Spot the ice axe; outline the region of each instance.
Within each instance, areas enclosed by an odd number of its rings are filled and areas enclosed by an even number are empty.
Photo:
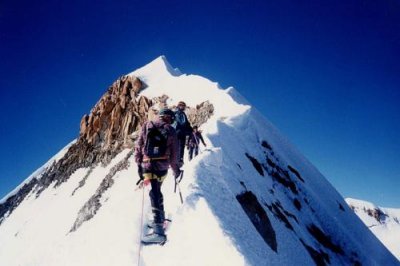
[[[176,179],[175,177],[175,182],[174,193],[176,193],[176,190],[178,186],[178,190],[181,202],[183,205],[183,198],[179,184],[183,178],[184,171],[182,169],[180,174]]]

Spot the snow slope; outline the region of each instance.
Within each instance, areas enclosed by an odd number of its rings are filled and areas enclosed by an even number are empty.
[[[365,201],[350,198],[346,198],[346,201],[348,204],[362,221],[393,254],[400,260],[400,209],[378,207],[372,203]]]
[[[200,76],[183,74],[170,66],[163,55],[146,66],[131,73],[145,82],[148,87],[140,94],[150,97],[168,95],[170,105],[183,99],[190,107],[208,100],[215,106],[215,113],[202,127],[207,146],[193,161],[184,163],[185,176],[180,185],[184,199],[184,205],[180,203],[178,195],[173,193],[173,179],[170,175],[163,186],[166,211],[171,215],[173,220],[167,233],[169,241],[163,246],[140,247],[142,201],[145,213],[149,212],[148,191],[136,190],[137,167],[127,149],[116,156],[109,165],[78,169],[67,181],[56,188],[50,186],[36,198],[33,194],[27,197],[0,226],[0,265],[86,265],[146,265],[150,266],[165,265],[315,265],[399,265],[398,261],[362,223],[346,204],[344,200],[311,163],[266,119],[256,110],[233,88],[223,89],[216,83]],[[113,183],[99,199],[101,207],[94,216],[75,231],[70,231],[80,209],[97,190],[105,178],[127,155],[129,163],[127,169],[118,172],[112,177]]]
[[[0,200],[0,204],[4,202],[8,198],[16,194],[19,189],[26,184],[31,181],[35,177],[40,179],[41,176],[47,169],[49,167],[63,157],[69,148],[70,146],[74,144],[76,140],[74,140],[67,145],[62,149],[54,156],[50,159],[43,165],[34,172],[28,177],[19,185]]]

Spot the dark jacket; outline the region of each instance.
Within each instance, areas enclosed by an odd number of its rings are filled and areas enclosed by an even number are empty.
[[[135,150],[135,162],[142,165],[145,172],[160,172],[169,170],[168,169],[170,165],[173,170],[175,174],[179,172],[177,153],[178,155],[178,144],[176,132],[174,128],[170,125],[159,119],[156,121],[150,122],[146,122],[143,126],[139,137],[136,143]],[[153,127],[153,125],[159,128],[163,128],[167,130],[168,134],[166,155],[167,159],[163,160],[157,160],[150,162],[144,153],[144,150],[147,139],[147,133],[149,128]]]
[[[192,132],[192,128],[188,119],[184,111],[177,109],[175,112],[175,116],[173,126],[175,128],[177,135],[179,139],[183,139]]]

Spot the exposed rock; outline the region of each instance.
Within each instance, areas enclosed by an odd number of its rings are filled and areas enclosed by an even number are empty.
[[[213,114],[214,112],[214,106],[208,101],[202,102],[204,103],[199,104],[194,108],[189,107],[187,112],[188,118],[192,125],[196,125],[199,126],[206,122]]]
[[[238,201],[258,232],[271,249],[277,252],[277,242],[275,230],[274,230],[266,212],[262,206],[259,202],[256,196],[250,191],[247,191],[243,193],[236,196]]]
[[[305,243],[304,240],[300,239],[300,241],[306,249],[317,266],[324,266],[328,264],[330,264],[330,258],[328,254],[320,250],[318,251]]]
[[[284,213],[284,210],[281,205],[277,202],[275,203],[270,204],[272,205],[265,204],[272,213],[289,229],[293,231],[295,230]],[[295,217],[296,222],[297,220],[297,219],[294,215],[290,214],[292,218]],[[287,213],[289,213],[288,211]]]
[[[272,149],[271,145],[266,141],[264,139],[261,143],[261,145],[265,148],[269,150],[273,150]]]
[[[100,146],[102,149],[117,148],[116,146],[123,144],[129,146],[133,144],[129,137],[147,117],[146,114],[149,108],[152,104],[152,101],[144,97],[137,97],[142,87],[142,83],[138,78],[130,76],[123,76],[113,83],[93,108],[88,116],[86,113],[81,120],[80,134],[80,138],[86,140],[88,144],[92,145],[96,147]]]
[[[80,121],[80,125],[79,138],[69,149],[63,157],[53,164],[38,178],[34,178],[14,195],[8,198],[4,203],[0,204],[0,223],[20,204],[29,193],[33,191],[38,198],[42,192],[51,185],[58,186],[65,182],[78,168],[87,168],[99,164],[105,166],[120,152],[126,148],[133,148],[134,142],[143,123],[149,119],[153,119],[160,107],[167,107],[167,102],[168,96],[164,95],[152,99],[139,95],[140,91],[146,86],[142,81],[135,77],[131,76],[122,76],[113,83],[92,109],[89,114],[85,114]],[[188,111],[189,120],[199,126],[206,121],[213,114],[214,108],[212,104],[207,101],[199,104],[195,107],[188,107]],[[86,177],[77,189],[85,184]]]
[[[116,173],[128,168],[130,164],[130,159],[133,153],[133,149],[118,163],[113,167],[111,168],[109,172],[103,180],[93,196],[88,200],[80,210],[78,214],[77,218],[69,232],[74,232],[85,222],[89,220],[95,216],[97,212],[100,208],[102,206],[100,201],[104,192],[113,186]]]
[[[247,153],[245,153],[246,157],[250,160],[253,165],[253,166],[261,176],[264,176],[264,172],[262,167],[259,161],[258,160]]]
[[[293,203],[296,208],[296,209],[300,211],[302,206],[301,205],[300,201],[296,198],[294,200],[293,198]]]
[[[370,216],[374,218],[380,223],[383,224],[387,216],[381,209],[377,208],[372,209],[368,209],[364,208],[364,211]]]
[[[12,212],[26,197],[37,184],[37,179],[33,178],[30,182],[22,186],[22,187],[16,194],[9,197],[4,203],[0,204],[0,225],[4,220],[6,216],[6,215],[10,215]]]
[[[333,242],[330,236],[326,234],[319,228],[316,225],[312,224],[308,226],[307,225],[307,229],[314,238],[323,246],[331,250],[332,252],[343,255],[345,253],[344,252],[340,245],[333,243]]]
[[[91,167],[90,168],[85,175],[80,181],[78,185],[73,191],[71,195],[72,197],[76,192],[76,191],[82,187],[86,184],[86,181],[89,176],[93,171],[93,170],[96,166],[96,165]]]
[[[294,173],[296,177],[304,183],[305,182],[304,179],[303,179],[298,171],[290,165],[288,165],[288,169],[293,173]]]

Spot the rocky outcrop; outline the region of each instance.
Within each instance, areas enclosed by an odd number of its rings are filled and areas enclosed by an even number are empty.
[[[213,115],[214,111],[214,107],[209,101],[205,101],[205,102],[199,104],[194,107],[189,107],[187,111],[188,118],[192,125],[195,125],[200,126],[203,124]]]
[[[86,113],[82,118],[80,125],[80,139],[86,140],[88,144],[105,149],[112,149],[119,145],[132,145],[130,134],[137,129],[138,126],[143,123],[146,118],[146,114],[149,108],[152,104],[151,100],[144,97],[137,97],[144,84],[138,78],[130,76],[123,76],[113,83],[107,91],[93,108],[88,116]]]
[[[96,192],[84,205],[80,210],[77,217],[75,222],[69,232],[74,232],[85,222],[89,220],[94,217],[102,205],[101,200],[105,191],[112,187],[114,183],[114,178],[117,173],[128,168],[130,164],[131,159],[132,154],[133,156],[133,151],[130,151],[121,161],[111,168],[109,172],[105,177],[96,191]]]
[[[378,223],[383,224],[384,224],[388,215],[384,213],[381,209],[377,207],[375,208],[369,208],[363,207],[361,210],[369,216],[375,219]],[[349,206],[352,210],[356,212],[357,208],[358,207],[352,206],[354,205],[349,204]]]
[[[373,209],[369,209],[365,210],[368,215],[374,218],[380,223],[384,223],[385,219],[387,216],[381,209],[377,208]]]
[[[1,225],[5,218],[14,211],[17,206],[30,194],[32,190],[36,185],[38,180],[34,178],[28,183],[23,185],[21,189],[14,195],[8,197],[6,201],[1,204],[0,205],[0,225]]]
[[[133,148],[134,140],[132,136],[147,119],[148,110],[153,105],[152,100],[138,95],[144,84],[138,78],[130,76],[123,76],[113,83],[92,109],[89,115],[85,114],[81,120],[79,137],[76,143],[72,145],[64,157],[46,171],[40,179],[37,191],[37,196],[53,182],[58,186],[67,180],[72,173],[78,169],[84,167],[91,167],[96,164],[100,163],[106,166],[123,148]]]
[[[39,177],[33,178],[30,182],[26,184],[14,195],[10,197],[4,202],[0,204],[0,223],[31,193],[39,197],[42,192],[51,185],[56,187],[67,181],[70,176],[79,168],[92,168],[96,165],[100,164],[104,166],[108,164],[119,152],[126,148],[133,148],[135,139],[141,126],[146,120],[154,118],[160,108],[165,107],[173,108],[173,106],[167,106],[168,95],[164,95],[151,99],[140,95],[141,90],[147,87],[141,80],[133,76],[122,76],[113,83],[92,109],[89,114],[85,114],[81,120],[78,140],[72,145],[63,157],[53,164]],[[188,107],[187,111],[188,117],[192,124],[199,126],[207,121],[214,112],[214,108],[212,104],[207,101],[199,104],[194,107]],[[82,182],[82,186],[85,184],[86,176]]]

